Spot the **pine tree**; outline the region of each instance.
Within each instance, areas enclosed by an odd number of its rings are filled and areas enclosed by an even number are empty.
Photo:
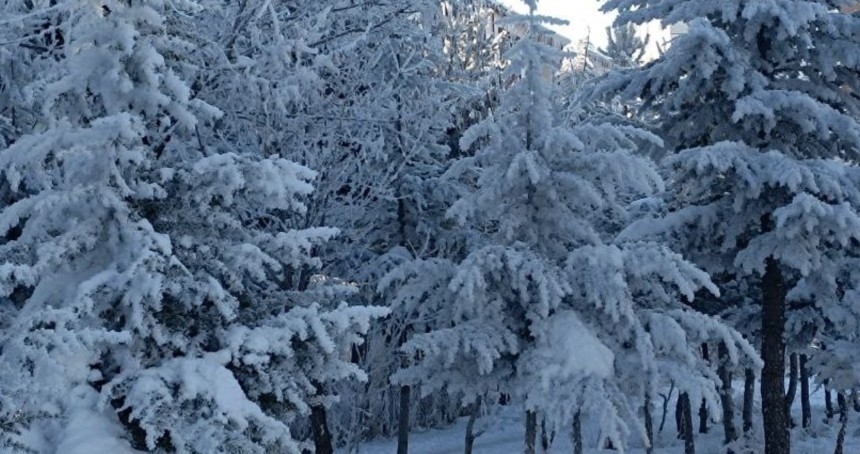
[[[637,36],[635,26],[628,24],[606,28],[607,39],[607,44],[606,48],[602,50],[616,65],[623,68],[635,66],[641,64],[648,44],[651,38],[646,36],[644,40]]]
[[[290,434],[290,423],[322,398],[315,385],[364,375],[361,369],[343,359],[343,352],[360,341],[371,320],[386,311],[340,304],[350,285],[333,285],[330,276],[312,274],[321,264],[314,251],[338,232],[331,228],[290,229],[289,218],[302,215],[315,173],[302,165],[209,141],[201,131],[213,127],[223,111],[195,97],[192,81],[208,80],[207,66],[194,66],[196,41],[207,41],[182,22],[199,9],[194,3],[183,3],[184,12],[160,1],[89,3],[62,1],[32,14],[57,14],[63,45],[28,88],[32,110],[40,112],[40,122],[0,151],[2,185],[6,201],[0,208],[0,255],[0,293],[15,303],[3,321],[0,384],[3,419],[13,423],[3,431],[30,433],[29,440],[44,438],[43,446],[63,452],[92,452],[94,443],[111,452],[139,449],[202,453],[218,449],[245,452],[299,452],[303,444]],[[98,432],[103,439],[83,440],[79,434],[84,429]],[[20,13],[16,2],[3,5],[13,17]]]
[[[609,0],[604,8],[618,11],[620,24],[661,20],[665,26],[682,22],[689,24],[689,32],[676,38],[659,61],[610,80],[601,88],[630,99],[642,98],[643,109],[659,116],[662,134],[672,155],[663,163],[672,176],[670,213],[650,228],[671,232],[685,243],[685,254],[711,273],[727,273],[758,287],[761,295],[761,350],[764,363],[762,386],[766,454],[789,453],[788,421],[783,384],[787,298],[800,281],[829,271],[857,237],[856,172],[850,163],[856,161],[860,138],[855,118],[860,106],[852,93],[858,88],[857,18],[836,11],[834,1],[716,2],[701,0],[645,1],[635,0]]]
[[[528,31],[510,50],[504,78],[513,84],[501,94],[500,105],[489,117],[466,131],[460,143],[462,150],[474,150],[475,155],[459,160],[447,174],[471,188],[449,210],[449,215],[478,233],[473,248],[463,260],[437,262],[393,276],[404,283],[403,299],[417,296],[436,303],[425,311],[433,329],[415,335],[405,346],[406,353],[421,359],[395,376],[396,381],[418,384],[425,393],[441,387],[464,396],[464,402],[496,402],[500,394],[510,395],[525,406],[528,434],[534,435],[538,413],[557,427],[571,427],[575,414],[591,412],[603,425],[605,437],[623,447],[631,423],[640,427],[629,397],[642,398],[657,374],[659,356],[674,364],[679,353],[692,368],[698,368],[695,358],[687,355],[687,331],[739,338],[718,322],[693,315],[681,301],[703,286],[715,290],[706,275],[667,249],[650,242],[614,242],[615,235],[628,217],[627,206],[633,199],[661,187],[661,181],[648,160],[634,156],[637,140],[649,135],[633,128],[586,122],[569,129],[552,119],[552,76],[562,54],[535,39],[544,28],[535,26],[543,19],[533,15],[511,19],[511,23]],[[714,389],[712,381],[685,380],[702,395],[702,389]],[[533,437],[526,440],[527,451],[535,446]]]
[[[458,242],[439,235],[445,207],[456,193],[438,179],[449,159],[448,134],[454,129],[453,114],[468,110],[459,99],[466,94],[473,101],[479,92],[445,69],[438,4],[431,2],[391,3],[303,2],[294,6],[276,3],[268,14],[255,14],[266,2],[227,2],[221,10],[210,11],[199,19],[200,26],[214,35],[212,41],[230,44],[202,53],[213,67],[224,66],[239,70],[217,72],[201,86],[201,97],[224,106],[225,112],[209,139],[239,144],[265,156],[275,155],[299,162],[321,171],[313,183],[317,190],[306,199],[307,212],[289,219],[290,227],[304,228],[325,223],[338,226],[341,234],[319,248],[323,272],[359,284],[350,300],[355,303],[389,304],[390,293],[377,293],[377,283],[384,274],[401,263],[443,255]],[[400,366],[401,355],[395,353],[411,324],[411,307],[373,325],[366,345],[353,351],[353,359],[368,371],[368,384],[345,383],[335,387],[342,397],[327,415],[317,414],[317,421],[325,421],[333,444],[353,444],[368,436],[390,436],[398,425],[398,388],[389,383],[389,375]],[[408,416],[436,422],[450,416],[418,407],[431,399],[412,398]],[[245,95],[238,99],[232,94],[241,90]]]

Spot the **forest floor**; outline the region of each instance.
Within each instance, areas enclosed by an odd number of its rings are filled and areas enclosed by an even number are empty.
[[[493,415],[486,416],[476,427],[485,431],[475,442],[473,454],[517,454],[523,452],[524,423],[518,409],[506,408]],[[792,430],[792,454],[829,454],[834,452],[839,425],[836,419],[825,423],[824,394],[823,389],[814,389],[811,395],[813,422],[811,430],[805,431],[798,428]],[[461,418],[458,422],[444,429],[417,430],[410,435],[409,454],[463,454],[466,418]],[[662,454],[683,454],[683,442],[675,437],[674,406],[671,402],[663,431],[657,434],[657,441],[654,452]],[[722,423],[711,421],[709,434],[696,433],[696,454],[724,454]],[[844,454],[860,454],[860,414],[850,410]],[[583,427],[585,454],[618,453],[618,451],[596,448],[601,436],[599,429],[595,424],[585,420]],[[367,442],[360,447],[358,454],[392,454],[396,452],[396,440],[383,439]],[[763,452],[761,428],[761,408],[756,400],[756,430],[746,449],[738,450],[738,454],[758,454]],[[570,437],[565,434],[558,434],[547,454],[568,454],[572,452]],[[799,392],[793,404],[792,415],[796,422],[800,419]],[[640,441],[625,452],[631,454],[641,454],[645,451]],[[662,416],[662,410],[659,405],[655,413],[655,432]],[[740,431],[740,410],[737,408],[736,427]],[[741,393],[736,391],[735,403],[742,402]],[[744,383],[735,383],[739,391]],[[698,419],[694,417],[694,425],[698,426]],[[761,395],[756,389],[756,399]],[[345,450],[337,454],[347,454]]]

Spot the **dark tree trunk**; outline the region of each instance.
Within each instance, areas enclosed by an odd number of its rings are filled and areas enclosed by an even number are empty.
[[[398,434],[397,450],[397,454],[408,454],[409,435],[410,425],[411,391],[411,386],[401,386],[399,396]]]
[[[826,418],[828,422],[832,419],[834,415],[834,411],[832,401],[832,396],[830,391],[828,387],[829,385],[829,380],[824,381],[825,391],[825,398]]]
[[[532,411],[527,411],[525,421],[525,454],[536,454],[537,423],[536,416],[536,412]]]
[[[644,411],[644,421],[647,439],[648,439],[648,445],[646,449],[646,454],[653,454],[654,446],[654,435],[652,415],[651,408],[651,399],[650,392],[645,392]]]
[[[805,354],[801,354],[799,358],[800,389],[801,393],[802,421],[802,428],[809,428],[811,424],[811,408],[809,390],[809,371],[807,363],[808,359]]]
[[[472,454],[474,442],[478,435],[475,434],[474,430],[474,426],[480,412],[481,400],[479,397],[472,407],[466,429],[464,454]]]
[[[791,408],[797,392],[799,377],[799,356],[796,352],[789,355],[789,386],[786,395],[786,411],[789,421],[790,426],[794,426],[794,422],[792,420],[792,413]]]
[[[320,405],[316,405],[311,408],[311,423],[315,450],[315,454],[334,454],[331,434],[328,427],[327,422],[326,410],[324,406]]]
[[[674,382],[671,382],[669,391],[664,395],[660,394],[663,400],[662,409],[661,422],[658,429],[658,432],[662,433],[666,419],[668,410],[669,403],[674,389]]]
[[[754,370],[750,368],[745,369],[744,392],[744,397],[742,413],[743,419],[743,430],[744,434],[748,434],[752,430],[753,424],[753,414],[754,392],[756,376]]]
[[[698,410],[699,424],[699,433],[708,433],[708,411],[705,399],[703,398],[701,402]],[[701,349],[702,347],[702,356],[704,361],[709,361],[709,349],[707,343],[703,343]]]
[[[839,392],[837,395],[838,406],[840,419],[840,429],[838,433],[836,445],[834,452],[834,454],[843,454],[844,442],[846,432],[848,417],[848,407],[844,392]]]
[[[856,390],[852,392],[852,400],[853,408],[855,412],[860,412],[860,396],[858,396],[858,394]]]
[[[542,417],[541,424],[541,444],[543,452],[548,452],[549,448],[552,444],[554,440],[555,433],[552,431],[548,432],[546,426],[546,419]]]
[[[581,425],[581,411],[577,410],[573,418],[572,427],[573,449],[573,454],[583,454],[582,426]]]
[[[718,374],[721,381],[721,385],[720,396],[723,416],[724,438],[724,443],[727,445],[735,441],[737,437],[736,430],[734,424],[734,409],[732,391],[732,374],[729,365],[730,358],[727,346],[721,342],[718,347],[719,364],[718,369]],[[727,452],[731,454],[731,450]]]
[[[703,399],[700,405],[698,410],[699,424],[699,433],[708,433],[708,415],[709,417],[707,406],[705,400]]]
[[[332,436],[327,423],[327,412],[325,406],[321,403],[311,406],[311,413],[310,418],[312,434],[315,448],[315,454],[333,454],[334,450],[333,447]],[[307,269],[303,268],[299,270],[297,277],[297,288],[301,291],[307,290],[310,280],[310,274]],[[322,383],[314,381],[313,385],[318,396],[324,395],[324,387]]]
[[[679,403],[678,408],[680,411],[680,415],[676,416],[680,424],[680,431],[679,435],[684,441],[684,454],[695,454],[695,449],[692,416],[692,409],[688,393],[681,393],[679,396]]]
[[[398,437],[397,454],[408,454],[410,423],[411,395],[411,386],[401,386],[399,392]],[[407,228],[408,222],[407,215],[406,198],[401,195],[403,182],[398,182],[396,193],[398,204],[397,216],[398,226],[399,242],[402,247],[408,244],[407,237]],[[403,346],[407,342],[411,332],[411,326],[408,325],[403,328],[398,339],[398,347]],[[400,99],[397,97],[397,108],[398,116],[396,124],[396,129],[399,135],[402,128],[402,122],[400,110],[401,106]],[[409,358],[405,354],[401,359],[401,367],[409,367]]]
[[[785,343],[784,339],[785,317],[785,298],[786,292],[784,278],[778,262],[772,257],[767,257],[765,265],[765,273],[762,279],[762,344],[761,351],[764,364],[761,380],[761,396],[765,445],[764,454],[790,454],[789,422],[786,408],[784,376],[785,372]],[[762,222],[764,231],[770,230],[771,224],[769,216],[764,216]]]
[[[408,454],[409,441],[411,404],[411,387],[407,385],[399,388],[398,416],[397,433],[397,454]],[[398,341],[398,346],[402,346],[407,341],[410,331],[409,327],[405,327],[402,331]],[[409,358],[405,356],[401,360],[401,366],[406,367],[409,363]]]
[[[789,355],[789,386],[786,395],[786,402],[789,409],[793,403],[797,391],[799,375],[799,356],[796,352]]]

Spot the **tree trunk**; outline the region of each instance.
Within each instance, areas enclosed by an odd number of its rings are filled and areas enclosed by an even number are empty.
[[[699,433],[708,433],[708,416],[709,416],[707,408],[706,401],[703,399],[701,402],[698,412],[699,422]]]
[[[825,398],[826,418],[828,422],[833,418],[834,412],[831,393],[828,387],[829,385],[829,380],[825,380],[824,384],[825,388]]]
[[[790,443],[788,421],[786,407],[784,378],[785,370],[785,344],[784,339],[785,317],[785,298],[786,292],[783,274],[777,261],[772,257],[767,257],[765,265],[765,273],[762,279],[762,357],[764,364],[761,380],[761,396],[765,445],[764,454],[790,454]],[[764,231],[770,230],[770,217],[764,216],[762,222]]]
[[[525,421],[525,454],[536,454],[537,423],[535,411],[527,411]]]
[[[860,412],[860,396],[858,396],[857,390],[853,390],[855,391],[852,391],[852,400],[853,408],[855,412]]]
[[[481,398],[479,397],[473,405],[469,418],[466,429],[464,454],[472,454],[474,442],[477,436],[474,432],[474,426],[480,412]]]
[[[744,397],[742,413],[743,419],[743,430],[744,434],[748,434],[752,430],[753,424],[753,414],[754,392],[756,376],[754,370],[750,368],[745,369],[744,392]]]
[[[328,428],[326,410],[324,406],[320,405],[316,405],[311,408],[311,423],[315,450],[315,454],[334,454],[331,434]]]
[[[646,449],[646,454],[653,454],[654,446],[654,435],[652,415],[651,408],[651,399],[650,392],[645,392],[644,413],[644,421],[647,439],[648,439],[648,445]]]
[[[680,424],[680,436],[684,441],[684,454],[695,454],[695,448],[693,431],[692,410],[689,396],[686,392],[679,394],[679,403],[678,408],[681,414],[677,416]]]
[[[573,448],[573,454],[583,454],[583,442],[582,438],[581,415],[581,411],[577,410],[573,418],[572,428]]]
[[[807,363],[808,359],[806,354],[801,354],[799,358],[799,366],[800,380],[801,396],[802,418],[802,428],[809,428],[811,424],[811,408],[809,390],[809,371]]]
[[[312,434],[315,448],[315,454],[333,454],[334,450],[333,447],[332,436],[327,423],[327,411],[323,404],[319,403],[311,407],[311,413],[310,418]],[[302,268],[297,277],[297,288],[301,291],[307,290],[310,280],[310,274],[306,269]],[[318,396],[324,395],[324,387],[322,383],[314,381],[313,385]]]
[[[554,440],[554,430],[549,432],[547,431],[546,424],[546,419],[542,417],[541,424],[541,440],[542,452],[547,453]]]
[[[397,454],[408,454],[409,435],[410,425],[411,391],[411,386],[401,386],[399,396],[398,434],[397,450]]]
[[[791,353],[789,356],[789,386],[786,395],[786,410],[790,426],[795,426],[792,420],[792,416],[791,408],[797,392],[799,375],[799,358],[797,353]]]
[[[837,395],[840,419],[840,429],[838,433],[834,454],[843,454],[844,441],[846,432],[848,416],[848,407],[845,396],[843,392],[839,392]]]
[[[699,422],[699,433],[708,433],[708,411],[705,399],[703,398],[700,404],[698,412]],[[709,361],[709,349],[707,343],[702,343],[702,357],[705,362]]]
[[[718,369],[718,375],[721,381],[721,385],[720,396],[723,416],[724,438],[724,443],[727,445],[735,441],[737,437],[736,430],[734,424],[734,411],[732,391],[732,374],[729,368],[729,354],[727,346],[721,342],[718,347],[719,364]],[[731,454],[730,450],[727,454]]]
[[[660,394],[663,400],[662,409],[661,422],[658,429],[658,432],[662,433],[666,419],[668,408],[669,403],[674,389],[674,382],[671,382],[669,391],[664,395]]]

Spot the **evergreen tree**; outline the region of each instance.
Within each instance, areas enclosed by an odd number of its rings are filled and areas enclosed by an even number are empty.
[[[454,113],[466,110],[458,99],[466,93],[473,100],[477,90],[465,89],[461,73],[448,73],[442,47],[443,19],[439,17],[439,5],[433,2],[355,4],[347,1],[334,4],[306,2],[294,7],[283,4],[273,6],[274,13],[257,17],[253,14],[264,2],[231,4],[214,21],[224,24],[216,41],[234,43],[216,59],[244,69],[220,73],[201,92],[208,99],[228,99],[234,90],[243,89],[247,96],[229,101],[224,118],[213,134],[245,145],[265,155],[275,154],[321,170],[303,216],[291,219],[291,227],[302,228],[323,223],[338,225],[342,234],[319,249],[324,272],[360,284],[351,301],[389,304],[389,293],[377,294],[378,279],[397,264],[445,253],[449,241],[437,233],[453,191],[439,180],[449,158],[448,135],[453,128]],[[400,423],[400,414],[429,421],[441,419],[437,410],[419,409],[419,398],[399,400],[400,389],[389,382],[390,373],[400,366],[401,355],[395,353],[413,324],[410,312],[405,310],[373,325],[367,345],[354,351],[354,360],[368,371],[368,384],[347,383],[338,387],[345,395],[325,418],[334,443],[354,444],[365,437],[390,436]],[[289,42],[289,55],[271,52]],[[213,17],[202,18],[201,27]]]
[[[728,273],[759,287],[761,298],[761,349],[764,366],[761,385],[766,454],[789,453],[788,420],[783,387],[787,298],[798,284],[820,274],[826,276],[858,237],[856,169],[850,164],[857,160],[860,132],[855,118],[860,106],[854,93],[858,86],[858,18],[838,12],[833,1],[717,2],[702,0],[609,0],[604,9],[619,11],[619,24],[660,20],[665,25],[689,23],[689,32],[676,38],[662,57],[645,68],[628,71],[604,83],[601,90],[643,100],[643,109],[659,116],[661,132],[672,155],[664,163],[673,183],[669,198],[669,213],[659,221],[637,225],[634,230],[669,231],[684,243],[686,256],[712,273]]]
[[[628,24],[611,27],[607,27],[606,31],[607,37],[607,47],[601,51],[607,56],[619,67],[625,68],[634,66],[641,65],[650,37],[642,39],[637,36],[635,26],[628,23]]]
[[[326,275],[311,276],[321,263],[314,251],[338,232],[331,228],[289,229],[288,218],[302,215],[315,173],[295,162],[211,143],[200,130],[212,127],[222,110],[195,97],[186,80],[207,80],[209,67],[194,66],[191,49],[204,38],[189,32],[182,20],[198,8],[192,3],[178,5],[156,1],[89,3],[62,1],[31,13],[57,15],[64,44],[28,87],[31,110],[40,112],[40,122],[0,151],[2,186],[7,199],[0,209],[1,294],[14,304],[6,309],[0,343],[2,416],[13,441],[4,450],[23,448],[27,439],[36,451],[90,452],[95,442],[111,452],[138,449],[199,453],[218,451],[268,452],[272,449],[298,453],[304,444],[291,435],[289,424],[319,400],[318,384],[365,375],[342,357],[383,310],[339,304],[350,286],[334,286]],[[18,2],[6,3],[3,11],[18,18]],[[82,429],[99,433],[100,440],[82,440]],[[28,37],[26,27],[16,31]]]
[[[502,94],[499,107],[490,117],[466,131],[461,141],[461,149],[474,149],[476,155],[459,160],[448,173],[473,187],[449,209],[449,215],[480,234],[470,253],[458,263],[448,261],[431,263],[424,269],[403,270],[394,278],[405,281],[403,298],[426,294],[435,305],[425,309],[432,330],[415,335],[405,346],[406,353],[421,359],[398,374],[396,380],[420,385],[425,392],[442,388],[464,395],[465,403],[481,398],[492,403],[502,394],[511,395],[524,405],[527,416],[527,451],[532,453],[537,413],[559,427],[570,427],[580,411],[601,420],[606,438],[623,447],[631,423],[640,428],[632,398],[641,399],[657,374],[657,356],[696,368],[697,361],[683,352],[699,344],[687,331],[729,338],[734,353],[737,337],[717,321],[692,314],[681,301],[703,286],[715,291],[705,274],[663,247],[649,242],[615,242],[614,236],[627,217],[627,205],[634,199],[663,185],[648,160],[634,156],[637,139],[648,135],[633,128],[585,122],[572,129],[560,125],[552,117],[552,76],[562,54],[537,40],[539,17],[532,15],[510,20],[528,31],[510,50],[504,77],[514,83]],[[712,381],[685,380],[700,395],[714,389]]]

